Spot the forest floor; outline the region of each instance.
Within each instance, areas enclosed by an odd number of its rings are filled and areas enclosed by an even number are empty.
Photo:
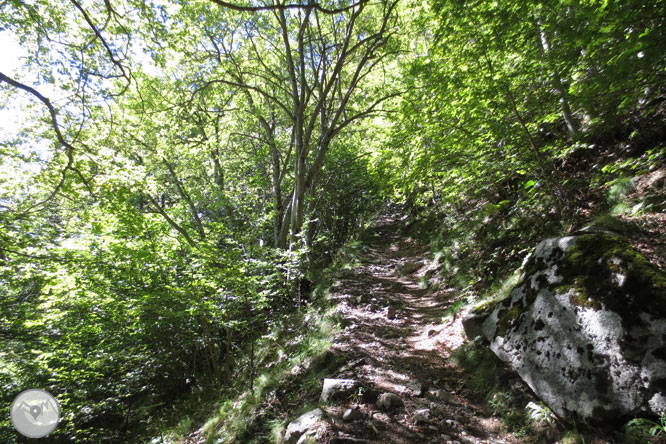
[[[491,416],[481,405],[470,400],[466,387],[466,376],[460,368],[450,362],[451,353],[465,342],[460,316],[443,324],[442,319],[448,307],[452,305],[455,294],[454,289],[442,288],[435,291],[426,289],[424,283],[437,266],[428,260],[428,248],[417,241],[400,233],[400,223],[396,216],[385,216],[377,222],[367,253],[359,266],[341,272],[330,291],[344,328],[335,339],[331,352],[342,357],[346,365],[328,377],[354,379],[376,394],[390,392],[400,397],[405,406],[388,410],[377,408],[376,402],[364,402],[359,398],[333,403],[323,407],[331,419],[324,442],[339,444],[348,443],[391,443],[395,444],[418,443],[520,443],[524,441],[507,432],[501,421]],[[343,413],[350,408],[360,411],[359,420],[343,421]]]

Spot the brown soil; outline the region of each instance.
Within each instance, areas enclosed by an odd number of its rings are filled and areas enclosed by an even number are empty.
[[[464,374],[447,360],[452,351],[463,344],[464,340],[460,318],[443,325],[442,317],[456,294],[450,289],[428,291],[419,284],[436,266],[428,262],[426,247],[398,234],[398,221],[386,216],[377,223],[375,236],[365,260],[360,266],[342,273],[331,291],[345,328],[337,337],[332,352],[343,356],[347,364],[329,378],[355,378],[376,395],[386,392],[394,393],[404,401],[405,407],[383,412],[372,400],[354,399],[325,406],[332,419],[325,442],[332,443],[422,444],[427,443],[518,443],[524,442],[505,431],[501,422],[485,413],[482,407],[470,401],[466,395]],[[341,415],[350,407],[358,407],[365,417],[351,422],[344,422]],[[430,421],[416,424],[414,413],[420,409],[430,409]],[[442,390],[446,393],[437,397],[434,390]]]

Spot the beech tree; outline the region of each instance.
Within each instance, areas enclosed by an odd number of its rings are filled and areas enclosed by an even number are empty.
[[[244,128],[244,136],[267,146],[270,156],[271,173],[270,177],[274,216],[274,245],[286,248],[288,235],[295,236],[301,232],[307,208],[307,198],[315,195],[324,161],[334,138],[353,122],[373,114],[384,101],[396,94],[395,89],[385,80],[368,81],[368,76],[398,50],[393,40],[397,31],[396,1],[373,3],[362,1],[344,8],[328,7],[313,3],[302,5],[269,5],[241,8],[218,2],[222,6],[251,12],[228,20],[223,28],[218,26],[219,20],[206,20],[202,31],[206,40],[204,53],[210,57],[215,76],[202,79],[196,90],[202,91],[216,84],[239,89],[243,101],[242,110],[254,119],[257,128]]]

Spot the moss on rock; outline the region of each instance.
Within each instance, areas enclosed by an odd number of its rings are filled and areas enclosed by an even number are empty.
[[[655,317],[666,318],[666,274],[631,247],[623,236],[606,232],[579,233],[571,243],[566,242],[564,247],[555,240],[544,241],[541,248],[537,248],[521,267],[521,277],[513,291],[522,291],[522,296],[516,299],[510,296],[474,309],[476,316],[485,317],[497,307],[497,334],[504,335],[518,323],[525,307],[533,303],[542,288],[561,295],[567,295],[572,305],[584,308],[599,310],[604,308],[621,314],[625,329],[640,322],[639,313],[648,313]]]
[[[604,307],[622,315],[626,328],[638,321],[638,314],[646,311],[656,317],[666,318],[666,275],[639,253],[633,250],[627,241],[621,236],[608,233],[591,233],[577,236],[575,244],[567,251],[564,258],[558,265],[558,274],[563,275],[563,284],[554,289],[561,294],[571,289],[570,301],[577,306],[599,309]]]

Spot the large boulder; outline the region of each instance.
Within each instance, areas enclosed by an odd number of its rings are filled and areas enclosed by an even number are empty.
[[[593,423],[642,414],[661,415],[666,407],[666,274],[633,250],[621,236],[607,232],[588,232],[573,236],[544,240],[524,261],[519,281],[507,298],[495,304],[474,311],[464,322],[468,338],[480,334],[486,338],[495,354],[513,368],[543,401],[560,417]]]

